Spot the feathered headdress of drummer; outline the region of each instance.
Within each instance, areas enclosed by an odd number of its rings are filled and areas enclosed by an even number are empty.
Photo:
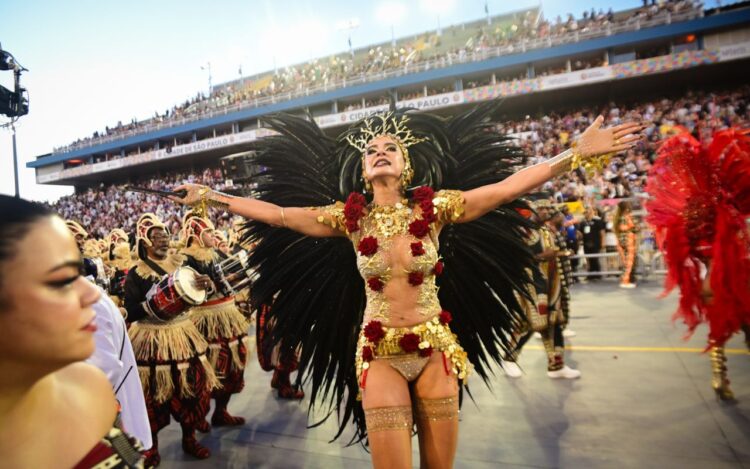
[[[65,220],[65,224],[73,235],[80,249],[82,250],[84,242],[89,236],[88,232],[77,222],[73,220]]]
[[[152,241],[148,237],[151,230],[155,228],[162,228],[169,235],[168,227],[158,218],[158,216],[152,213],[144,213],[138,220],[136,226],[136,250],[138,253],[139,258],[143,259],[145,256],[145,248],[153,245]]]
[[[192,211],[187,211],[183,217],[182,224],[182,228],[180,232],[180,241],[186,246],[191,246],[194,239],[201,248],[206,247],[203,237],[204,233],[214,234],[215,228],[211,220],[199,213]]]

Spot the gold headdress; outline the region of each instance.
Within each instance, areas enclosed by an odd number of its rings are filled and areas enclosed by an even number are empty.
[[[126,258],[130,256],[124,254],[130,250],[128,235],[122,228],[116,228],[111,230],[104,241],[104,246],[102,249],[104,259],[111,262],[119,258]],[[125,245],[124,249],[121,245]]]
[[[106,239],[107,243],[107,247],[108,249],[118,244],[123,242],[128,244],[128,235],[123,229],[119,228],[114,228],[116,229],[111,230]]]
[[[82,253],[84,257],[89,258],[99,258],[102,256],[102,252],[100,250],[100,244],[98,240],[94,239],[87,239],[83,244],[82,249]]]
[[[201,216],[200,212],[189,211],[184,214],[182,222],[182,228],[180,232],[180,240],[186,247],[191,238],[195,238],[200,246],[201,247],[206,247],[201,235],[204,231],[215,232],[215,228],[212,222],[205,216]]]
[[[168,229],[164,223],[158,218],[158,216],[152,213],[144,213],[138,220],[136,226],[136,244],[142,241],[144,242],[146,246],[151,246],[152,242],[148,238],[148,232],[153,228],[163,228],[168,234]]]
[[[65,224],[74,236],[77,242],[81,243],[89,236],[87,232],[80,224],[75,221],[71,220],[65,220]]]
[[[401,149],[404,156],[405,164],[401,177],[402,185],[404,189],[411,183],[414,173],[410,158],[408,152],[408,147],[426,140],[426,138],[416,137],[406,125],[409,119],[407,115],[396,116],[392,111],[387,113],[378,115],[363,119],[362,124],[358,129],[358,132],[350,134],[345,137],[348,143],[362,153],[363,160],[362,165],[364,179],[364,156],[368,143],[375,138],[382,136],[387,136],[393,139]],[[369,182],[365,179],[366,188],[369,190]]]

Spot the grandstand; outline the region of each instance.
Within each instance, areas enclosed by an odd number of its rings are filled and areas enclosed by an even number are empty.
[[[700,4],[683,0],[619,12],[592,12],[585,17],[547,21],[537,8],[524,10],[419,35],[297,65],[217,85],[210,96],[199,96],[157,118],[109,128],[104,132],[39,157],[26,165],[36,170],[37,183],[74,185],[77,192],[101,183],[117,183],[165,173],[194,171],[216,166],[218,158],[244,150],[250,142],[267,134],[262,116],[281,111],[310,116],[333,133],[363,117],[388,108],[390,104],[451,114],[475,103],[504,97],[501,117],[518,121],[529,115],[582,108],[591,103],[642,101],[667,96],[679,97],[694,87],[741,85],[750,54],[750,2],[741,2],[721,9],[705,10]]]

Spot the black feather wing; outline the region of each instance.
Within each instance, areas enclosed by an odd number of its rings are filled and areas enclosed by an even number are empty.
[[[516,200],[492,211],[479,219],[469,223],[446,225],[440,235],[440,252],[445,265],[444,274],[438,279],[440,301],[445,308],[453,313],[452,327],[478,374],[488,383],[491,362],[499,363],[502,356],[511,355],[518,343],[512,336],[525,328],[527,320],[516,298],[515,293],[525,294],[530,280],[527,268],[533,267],[533,256],[523,238],[522,228],[532,226],[516,209],[529,208],[523,200]],[[444,189],[468,190],[503,180],[525,164],[527,156],[508,138],[497,134],[490,120],[499,103],[495,102],[479,106],[464,114],[454,117],[446,123],[452,159],[450,168],[446,173]]]
[[[269,316],[275,323],[271,336],[272,343],[282,342],[285,348],[301,348],[298,381],[308,384],[311,413],[320,404],[326,420],[334,410],[339,412],[340,429],[335,438],[340,436],[350,419],[354,420],[357,430],[352,441],[360,441],[364,436],[364,413],[356,398],[358,390],[355,370],[354,353],[365,304],[364,284],[356,268],[356,257],[350,241],[345,238],[311,238],[289,230],[249,220],[244,229],[244,242],[257,243],[249,258],[250,265],[260,274],[252,289],[253,303],[271,305]],[[277,115],[263,120],[277,134],[260,140],[254,144],[251,162],[260,169],[255,179],[257,186],[255,197],[285,207],[305,207],[324,206],[346,197],[339,190],[340,168],[335,156],[336,142],[324,134],[314,122],[289,115]]]

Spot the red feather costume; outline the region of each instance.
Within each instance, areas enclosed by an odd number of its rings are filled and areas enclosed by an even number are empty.
[[[668,273],[665,283],[665,296],[678,285],[681,293],[679,306],[674,318],[683,319],[691,334],[700,322],[709,322],[709,344],[721,345],[745,324],[750,324],[750,232],[745,221],[750,214],[750,139],[748,130],[729,129],[715,133],[711,141],[704,144],[685,132],[668,139],[660,147],[657,159],[649,173],[647,189],[652,198],[646,205],[649,214],[647,221],[655,227],[658,244],[665,254]],[[714,300],[706,303],[701,296],[702,289],[701,266],[710,263],[710,285]]]

